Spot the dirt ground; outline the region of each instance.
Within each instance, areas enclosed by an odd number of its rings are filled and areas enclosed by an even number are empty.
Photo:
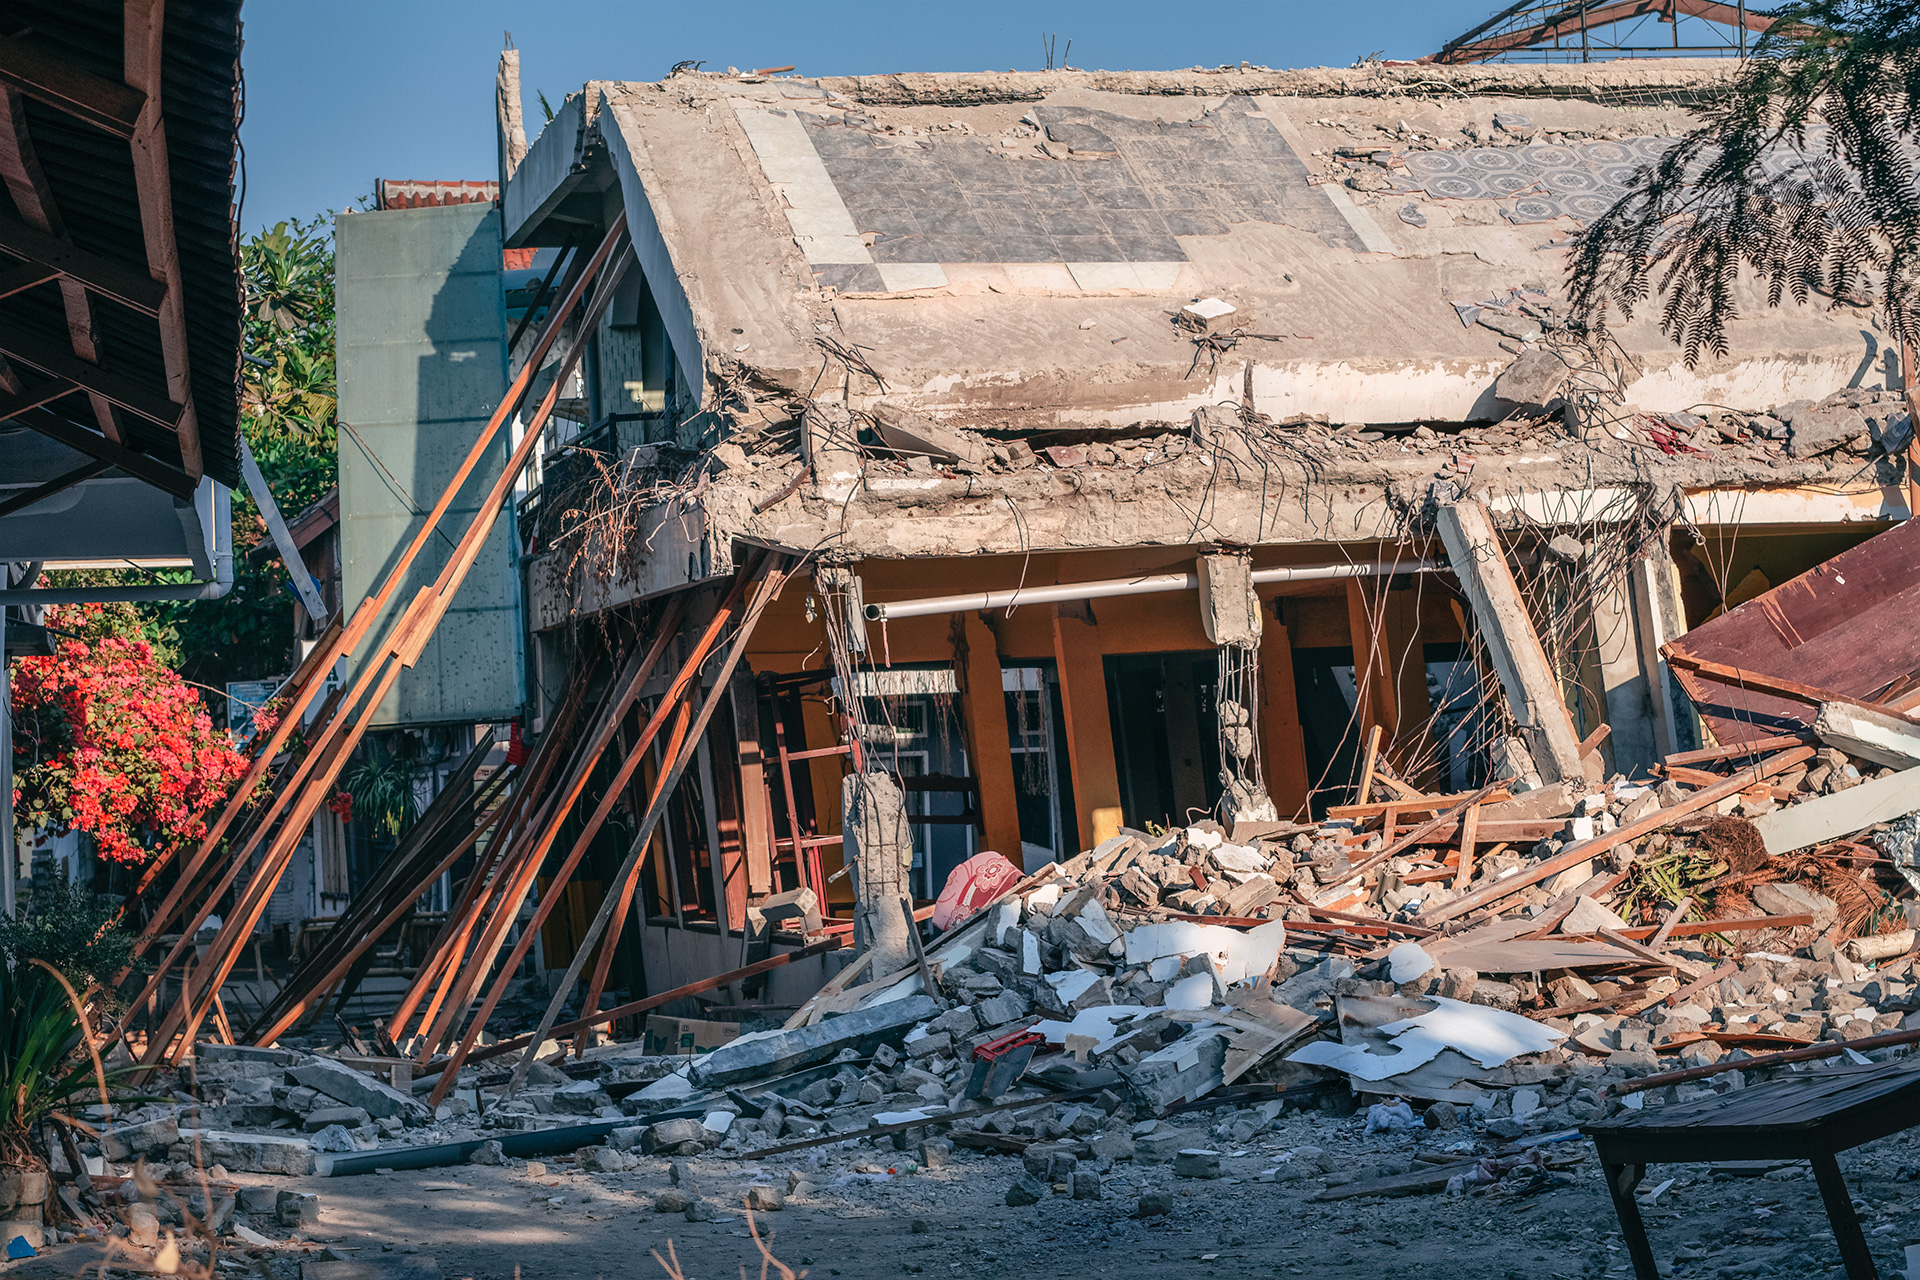
[[[668,1161],[648,1158],[621,1174],[583,1173],[564,1159],[323,1179],[244,1179],[321,1195],[321,1224],[276,1248],[227,1253],[226,1275],[295,1280],[302,1260],[340,1259],[407,1265],[428,1254],[447,1278],[557,1280],[662,1275],[647,1251],[672,1244],[689,1280],[759,1274],[759,1259],[739,1208],[750,1185],[786,1187],[793,1172],[817,1185],[791,1196],[782,1211],[755,1215],[780,1259],[812,1276],[868,1280],[909,1275],[1148,1277],[1173,1269],[1192,1276],[1417,1276],[1443,1280],[1632,1276],[1631,1267],[1590,1149],[1580,1140],[1553,1146],[1554,1162],[1577,1165],[1463,1194],[1310,1202],[1326,1178],[1257,1182],[1262,1169],[1291,1173],[1301,1146],[1319,1147],[1338,1175],[1366,1176],[1472,1140],[1464,1131],[1367,1137],[1359,1117],[1289,1116],[1243,1146],[1225,1143],[1197,1116],[1192,1141],[1221,1151],[1223,1178],[1176,1178],[1169,1165],[1116,1164],[1105,1173],[1099,1201],[1053,1195],[1030,1207],[1008,1207],[1004,1197],[1023,1169],[1016,1157],[957,1150],[944,1167],[912,1172],[911,1153],[869,1146],[821,1149],[762,1160],[692,1159],[685,1162],[712,1221],[655,1211],[655,1197],[670,1187]],[[1843,1274],[1814,1183],[1801,1166],[1736,1176],[1701,1165],[1652,1169],[1643,1192],[1675,1179],[1645,1211],[1663,1273],[1676,1277],[1808,1277]],[[1841,1157],[1882,1277],[1900,1275],[1906,1244],[1920,1242],[1920,1182],[1901,1180],[1902,1168],[1920,1161],[1913,1138],[1903,1135]],[[10,1280],[69,1280],[95,1255],[90,1246],[68,1245],[0,1270]],[[1171,1193],[1170,1213],[1145,1219],[1135,1216],[1142,1193]]]

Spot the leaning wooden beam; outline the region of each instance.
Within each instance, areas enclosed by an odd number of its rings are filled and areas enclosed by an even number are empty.
[[[1418,916],[1418,922],[1429,926],[1463,915],[1586,861],[1621,844],[1630,843],[1686,815],[1716,803],[1813,756],[1814,748],[1803,746],[1780,753],[1713,786],[1694,792],[1678,803],[1656,811],[1639,820],[1589,840],[1573,843],[1556,855],[1523,868],[1493,884],[1438,905]]]
[[[635,1016],[672,1002],[766,973],[783,966],[843,947],[842,939],[830,938],[808,944],[792,952],[779,954],[732,971],[716,975],[551,1028],[548,1037],[557,1038],[596,1027],[610,1026],[619,1019]],[[532,1042],[530,1033],[509,1038],[474,1050],[467,1058],[467,1065],[526,1048]]]
[[[610,702],[609,712],[569,772],[569,780],[553,807],[553,817],[535,836],[500,896],[500,905],[469,962],[451,986],[443,1018],[427,1029],[421,1053],[441,1044],[465,1010],[472,993],[493,969],[495,960],[566,818],[677,631],[686,606],[684,595],[669,603],[654,641],[644,655],[636,654]],[[637,745],[629,750],[617,777],[606,786],[592,816],[579,832],[570,853],[555,873],[508,959],[499,966],[497,981],[471,1025],[482,1027],[561,898],[565,886],[620,795],[632,763],[638,761],[695,674],[744,587],[743,577],[660,701]]]
[[[766,564],[765,552],[738,573],[732,587],[659,700],[637,740],[627,747],[622,764],[579,833],[507,960],[499,966],[494,984],[473,1016],[452,1055],[455,1063],[462,1061],[497,1006],[533,942],[558,903],[562,891],[671,714],[678,710],[681,716],[674,729],[673,748],[677,749],[687,722],[686,699],[704,663],[738,609],[749,586]],[[466,1001],[493,966],[508,925],[514,920],[558,828],[554,822],[529,860],[529,869],[506,895],[513,908],[496,913],[494,925],[453,988],[446,1024],[429,1029],[422,1051],[436,1045],[451,1031],[452,1019],[465,1009]],[[684,594],[668,607],[653,647],[643,663],[643,672],[650,673],[667,644],[676,635],[687,604]],[[579,792],[574,788],[566,801],[568,809]],[[636,693],[646,674],[633,686]]]
[[[780,592],[796,563],[787,559],[760,582],[759,592],[741,622],[734,641],[713,678],[712,686],[690,728],[688,743],[696,742],[704,734],[762,614]],[[532,1051],[547,1036],[579,977],[592,946],[608,928],[616,898],[606,897],[584,936],[562,982],[541,1021],[528,1052],[516,1066],[508,1091],[516,1090],[523,1082],[532,1061]],[[693,751],[684,747],[675,759],[664,761],[651,801],[621,868],[616,872],[615,883],[631,878],[649,849],[669,799],[694,755]],[[442,1087],[436,1091],[435,1106],[449,1079],[444,1075]]]
[[[284,810],[281,833],[250,886],[265,883],[268,895],[286,866],[284,852],[289,853],[403,666],[411,665],[475,559],[520,471],[524,469],[562,386],[582,354],[584,343],[576,339],[524,435],[469,524],[469,528],[434,585],[422,588],[398,619],[380,649],[370,656],[341,705],[349,710],[328,723],[303,766],[314,766],[303,782],[280,793],[258,823],[261,833]],[[360,605],[350,623],[328,651],[324,665],[359,646],[493,440],[524,396],[533,373],[582,298],[596,271],[625,239],[625,218],[621,214],[562,305],[550,314],[530,359],[379,589]],[[240,952],[239,944],[254,922],[238,914],[228,917],[202,972],[214,970],[210,990],[217,992]],[[602,276],[580,330],[590,334],[633,255],[629,246]],[[144,1003],[183,949],[178,945],[135,1004]],[[149,1055],[163,1049],[176,1023],[169,1013],[167,1032],[150,1031]],[[247,859],[242,852],[218,894]],[[190,990],[183,990],[180,1010],[187,1010]],[[296,706],[286,713],[295,717],[305,708]],[[211,900],[198,917],[203,922]]]
[[[178,427],[182,408],[172,403],[163,392],[138,379],[89,362],[71,350],[52,344],[35,332],[9,323],[0,322],[0,353],[38,369],[55,378],[64,379],[172,432]]]
[[[1547,782],[1584,778],[1582,756],[1553,671],[1531,621],[1499,539],[1483,506],[1475,499],[1462,499],[1438,507],[1436,523],[1456,576],[1474,611],[1479,633],[1500,678],[1512,716],[1526,734],[1536,767]]]
[[[131,138],[145,100],[138,90],[80,68],[28,37],[0,37],[0,83],[125,140]]]

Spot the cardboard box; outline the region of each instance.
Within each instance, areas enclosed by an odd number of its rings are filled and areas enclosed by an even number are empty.
[[[741,1033],[738,1023],[656,1016],[651,1015],[646,1018],[644,1026],[644,1052],[648,1054],[687,1055],[709,1052],[729,1042]]]

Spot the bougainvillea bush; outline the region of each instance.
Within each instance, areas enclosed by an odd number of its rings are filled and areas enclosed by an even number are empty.
[[[46,624],[59,635],[54,655],[17,659],[12,670],[16,822],[21,828],[88,832],[102,858],[135,866],[205,835],[208,815],[247,770],[247,760],[216,730],[193,688],[159,658],[133,611],[98,605],[50,606]]]

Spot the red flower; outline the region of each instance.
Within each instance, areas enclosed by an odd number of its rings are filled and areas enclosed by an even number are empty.
[[[54,607],[48,622],[61,630],[87,633],[89,640],[63,639],[54,655],[19,659],[12,674],[16,814],[23,827],[89,831],[102,857],[134,865],[204,836],[208,812],[224,800],[249,763],[213,727],[195,692],[175,672],[157,663],[145,639],[101,631],[108,621],[101,605]]]

